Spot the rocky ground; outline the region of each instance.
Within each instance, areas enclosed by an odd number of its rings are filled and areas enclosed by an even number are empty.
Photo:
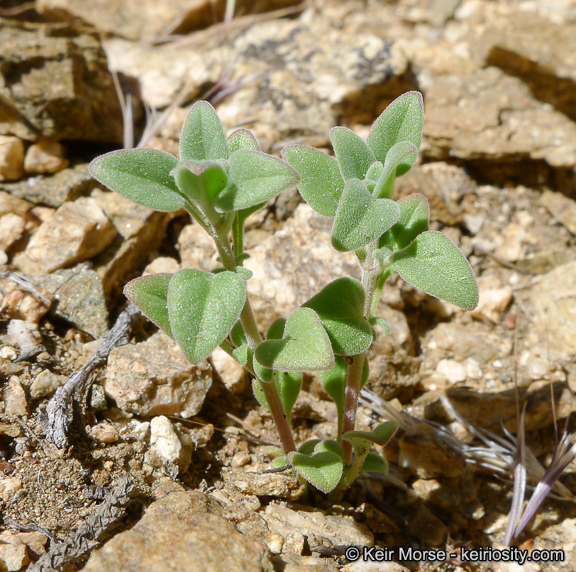
[[[357,1],[311,0],[303,5],[287,0],[238,1],[234,20],[221,24],[225,3],[189,0],[144,1],[6,0],[0,4],[0,291],[0,570],[139,570],[386,570],[469,570],[511,572],[521,568],[504,563],[416,562],[398,558],[398,548],[501,547],[511,502],[511,455],[480,465],[474,430],[517,433],[516,382],[524,412],[529,449],[545,467],[554,451],[554,410],[561,429],[574,408],[576,325],[573,285],[576,281],[576,1],[438,0]],[[338,500],[308,491],[289,473],[268,473],[264,446],[276,441],[269,414],[257,405],[244,372],[218,350],[204,364],[190,365],[170,340],[142,319],[128,327],[129,342],[98,358],[98,349],[125,306],[122,284],[144,272],[173,272],[185,267],[213,268],[216,258],[211,244],[185,216],[152,212],[98,186],[86,170],[91,158],[131,142],[114,85],[117,80],[130,102],[137,141],[142,134],[146,109],[170,110],[155,132],[144,133],[149,146],[174,152],[185,111],[195,99],[210,98],[229,130],[245,125],[256,133],[264,151],[275,153],[294,141],[329,149],[328,129],[338,123],[366,136],[371,123],[391,100],[411,88],[423,91],[427,114],[419,164],[397,183],[399,195],[421,192],[431,201],[433,227],[448,234],[468,256],[480,282],[481,301],[476,311],[466,314],[393,279],[385,288],[380,309],[391,325],[391,336],[379,339],[370,356],[369,390],[409,416],[385,453],[391,465],[390,479],[365,478]],[[261,327],[286,314],[335,277],[359,274],[353,258],[334,253],[329,242],[329,224],[289,191],[252,221],[247,237],[254,276],[248,286]],[[514,545],[526,549],[565,549],[566,562],[524,564],[525,571],[572,570],[576,561],[574,466],[562,476],[561,500],[549,498]],[[69,445],[60,449],[46,439],[47,403],[68,377],[83,367],[92,371],[76,395]],[[308,377],[294,415],[298,439],[332,436],[336,411],[316,380]],[[396,558],[375,567],[347,561],[343,550],[349,545],[396,548]],[[360,425],[367,429],[381,420],[381,404],[360,408]],[[454,436],[451,448],[423,419],[441,424]]]

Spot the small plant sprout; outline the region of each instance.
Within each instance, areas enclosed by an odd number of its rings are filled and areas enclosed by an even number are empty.
[[[384,422],[371,431],[356,431],[356,415],[359,394],[369,375],[366,353],[375,341],[377,325],[386,336],[389,330],[386,321],[374,314],[386,279],[394,273],[428,293],[470,311],[478,302],[478,289],[471,267],[457,247],[445,235],[429,229],[429,204],[419,193],[394,202],[394,180],[408,171],[416,160],[423,124],[422,95],[412,91],[393,101],[374,123],[366,142],[348,128],[336,127],[330,132],[335,158],[308,146],[296,145],[283,149],[282,160],[263,153],[251,132],[241,128],[226,138],[219,118],[211,105],[201,101],[191,107],[183,125],[180,142],[180,158],[150,148],[112,152],[94,160],[89,170],[103,184],[142,205],[164,212],[185,209],[215,241],[221,266],[212,272],[187,268],[175,274],[159,274],[131,280],[123,292],[151,320],[175,340],[193,364],[205,358],[220,345],[254,376],[253,387],[257,401],[270,409],[282,446],[268,449],[274,468],[290,465],[299,476],[323,492],[347,488],[362,471],[387,472],[386,460],[370,451],[373,444],[385,445],[397,429],[396,421]],[[263,339],[253,314],[245,283],[252,275],[242,264],[248,256],[242,244],[246,217],[265,206],[268,200],[297,185],[305,201],[321,215],[333,217],[332,244],[337,251],[355,251],[361,268],[361,282],[349,276],[336,279],[285,318],[274,320]],[[301,390],[303,372],[317,372],[320,382],[335,402],[339,420],[333,441],[309,440],[296,448],[290,422],[291,411]]]

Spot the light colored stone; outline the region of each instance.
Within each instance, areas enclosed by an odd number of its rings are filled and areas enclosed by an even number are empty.
[[[41,336],[37,325],[26,321],[15,319],[13,319],[9,322],[7,331],[10,342],[11,343],[19,347],[23,354],[32,353],[36,347],[41,343]]]
[[[560,193],[547,190],[543,193],[540,201],[558,222],[564,225],[572,234],[576,235],[576,202],[572,199]]]
[[[21,477],[17,475],[12,477],[10,476],[0,478],[0,497],[5,501],[9,501],[22,487],[22,481]]]
[[[199,224],[190,224],[183,228],[178,238],[177,247],[181,257],[182,263],[182,268],[196,268],[208,271],[211,271],[219,265],[216,259],[218,255],[213,241]]]
[[[33,262],[39,273],[50,272],[90,258],[101,252],[109,246],[116,236],[116,229],[94,199],[84,197],[72,202],[67,202],[58,209],[47,222],[43,223],[30,241],[25,251],[26,256]]]
[[[30,388],[30,398],[35,399],[52,395],[63,383],[66,377],[64,376],[56,374],[46,369],[36,376]]]
[[[184,492],[174,491],[150,505],[141,520],[129,530],[119,534],[92,554],[82,572],[108,572],[112,570],[124,570],[134,572],[145,572],[153,570],[161,570],[167,572],[196,572],[200,570],[214,572],[222,570],[250,572],[270,572],[274,570],[264,543],[240,533],[235,526],[220,516],[223,511],[218,502],[198,492]]]
[[[267,496],[286,499],[292,501],[298,499],[305,491],[305,487],[297,478],[290,474],[270,473],[260,474],[252,471],[246,472],[241,472],[237,471],[226,477],[226,482],[228,486],[244,494],[259,496]]]
[[[6,251],[16,242],[22,238],[25,228],[25,220],[17,214],[10,213],[0,216],[0,250]]]
[[[270,503],[261,515],[266,521],[271,532],[279,533],[285,538],[297,536],[305,536],[311,550],[319,546],[369,546],[373,544],[374,540],[373,534],[369,531],[365,525],[356,522],[350,517],[331,515],[327,515],[317,509],[313,512],[297,511],[286,506],[275,503]]]
[[[4,389],[4,412],[7,417],[20,417],[27,416],[30,412],[26,397],[25,392],[17,376],[12,376],[8,382]]]
[[[0,135],[0,181],[11,180],[17,180],[21,178],[24,172],[23,168],[24,164],[24,145],[22,141],[16,137],[6,136]]]
[[[186,435],[179,433],[168,418],[164,416],[156,416],[151,420],[150,427],[150,444],[155,447],[158,454],[166,463],[171,463],[179,466],[181,471],[184,472],[188,469],[192,458],[192,444],[190,438]]]
[[[104,387],[106,394],[115,400],[119,407],[128,412],[143,416],[162,415],[178,415],[187,418],[197,414],[212,383],[210,366],[205,362],[195,365],[189,363],[185,358],[180,348],[164,332],[158,332],[144,342],[115,348],[109,356]]]
[[[26,153],[24,164],[24,170],[29,174],[34,174],[55,173],[65,168],[69,165],[69,161],[64,156],[64,150],[61,144],[56,141],[50,140],[40,140],[29,147]]]
[[[173,274],[180,270],[180,266],[179,262],[175,259],[170,257],[158,257],[148,265],[145,269],[142,274],[143,276],[152,274],[165,273]]]
[[[451,359],[443,359],[438,364],[435,371],[446,378],[449,382],[453,384],[465,381],[467,376],[467,369],[463,364]]]
[[[101,443],[108,443],[108,444],[117,442],[119,438],[118,432],[115,427],[111,424],[107,422],[103,422],[92,426],[90,430],[90,434],[93,439]]]
[[[507,285],[502,286],[497,277],[481,277],[477,280],[479,289],[479,301],[477,307],[470,313],[474,317],[487,320],[496,324],[500,323],[502,313],[508,306],[512,300],[512,290],[511,286]]]
[[[0,311],[6,316],[12,319],[19,320],[24,320],[31,324],[38,324],[40,320],[46,313],[49,309],[52,298],[50,293],[41,288],[39,290],[42,295],[46,298],[47,302],[18,287],[16,284],[10,281],[0,282],[1,286],[0,301]]]
[[[409,569],[402,566],[395,562],[379,562],[381,563],[364,561],[361,560],[357,562],[343,566],[340,570],[343,572],[409,572]]]
[[[527,157],[535,161],[544,160],[551,168],[572,169],[576,164],[576,125],[565,116],[549,106],[534,99],[528,87],[519,79],[508,76],[496,68],[490,67],[464,75],[446,75],[435,78],[426,92],[427,106],[424,127],[424,134],[430,144],[424,152],[433,158],[488,159],[495,161],[509,161]]]
[[[120,429],[120,435],[123,440],[134,441],[138,441],[142,442],[147,441],[150,433],[150,422],[141,422],[135,419],[130,421]]]
[[[29,558],[27,553],[26,546],[18,537],[17,534],[10,531],[5,531],[0,534],[0,564],[3,564],[7,572],[16,572],[29,563]]]
[[[247,388],[248,380],[245,369],[239,363],[221,348],[216,348],[212,353],[210,357],[213,366],[220,376],[225,386],[231,394],[236,394],[241,393]]]
[[[0,216],[10,213],[15,214],[23,218],[24,218],[33,205],[27,201],[17,197],[12,194],[2,190],[0,190]]]

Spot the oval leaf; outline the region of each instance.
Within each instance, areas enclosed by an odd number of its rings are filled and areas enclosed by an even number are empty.
[[[140,308],[146,317],[156,325],[166,332],[171,337],[173,337],[170,324],[167,303],[168,290],[173,274],[161,273],[137,278],[131,281],[126,284],[123,291],[126,297]]]
[[[369,432],[365,431],[350,431],[343,434],[341,438],[349,442],[356,448],[364,448],[367,441],[370,444],[374,443],[383,446],[390,440],[399,427],[397,421],[388,421],[378,425],[374,430]]]
[[[297,308],[289,317],[286,322],[282,339],[272,339],[264,341],[256,348],[255,357],[258,362],[265,367],[271,368],[276,370],[300,372],[326,370],[331,368],[334,363],[334,356],[329,338],[316,312],[308,308]]]
[[[388,464],[386,460],[378,454],[371,452],[370,451],[367,455],[361,468],[361,472],[371,472],[384,474],[388,474]]]
[[[360,282],[352,278],[344,277],[331,282],[316,295],[305,303],[303,307],[311,308],[318,314],[329,337],[335,354],[347,356],[356,355],[367,351],[372,344],[374,337],[374,333],[372,327],[364,317],[364,301],[365,295],[363,286]]]
[[[466,310],[472,310],[477,306],[479,295],[477,283],[470,264],[458,248],[448,237],[437,231],[429,231],[421,233],[405,250],[394,253],[393,258],[393,269],[407,282],[422,289],[426,293],[456,305]]]
[[[153,149],[133,149],[112,152],[99,157],[92,161],[89,168],[91,175],[101,183],[136,203],[158,211],[169,212],[180,210],[185,204],[185,198],[181,195],[171,174],[178,162],[174,155]]]
[[[168,310],[173,335],[189,361],[197,363],[208,356],[226,337],[237,320],[246,300],[246,288],[244,280],[233,272],[226,271],[216,274],[196,269],[186,269],[177,273],[171,280],[168,292]]]
[[[336,158],[344,181],[351,179],[364,179],[371,165],[376,161],[376,157],[370,148],[363,139],[351,130],[344,127],[333,127],[330,132],[330,137]]]
[[[334,216],[344,185],[337,161],[333,158],[314,148],[302,145],[296,145],[283,148],[282,155],[286,162],[299,172],[301,179],[297,186],[305,201],[318,213],[325,216]]]
[[[236,151],[241,150],[252,150],[259,151],[261,150],[257,140],[250,130],[242,128],[235,131],[229,136],[227,141],[230,154],[232,154]]]
[[[209,160],[228,159],[229,151],[222,125],[217,113],[211,104],[205,101],[199,101],[192,106],[185,119],[180,136],[180,160]]]
[[[428,200],[421,194],[412,194],[396,202],[400,209],[400,217],[397,223],[388,231],[382,236],[379,242],[379,247],[388,246],[396,250],[407,247],[415,238],[423,232],[427,231],[429,227],[430,209]]]
[[[339,483],[343,473],[344,465],[342,458],[334,453],[327,451],[310,455],[306,455],[297,452],[293,452],[288,455],[293,467],[305,480],[324,493],[328,493],[334,489]]]
[[[229,186],[215,199],[215,207],[222,212],[236,211],[246,209],[267,201],[280,193],[296,185],[300,179],[297,172],[282,160],[257,151],[239,150],[232,154],[228,163]]]
[[[388,152],[397,142],[408,142],[419,148],[421,143],[424,115],[424,108],[422,94],[414,91],[402,95],[392,102],[383,112],[374,123],[367,139],[367,143],[379,161],[385,163]],[[400,176],[408,171],[416,160],[416,155],[410,155],[398,165],[395,176]]]
[[[404,165],[408,163],[414,164],[417,156],[418,150],[411,142],[402,141],[394,145],[389,151],[387,155],[383,170],[379,179],[373,190],[374,196],[380,198],[392,198],[394,193],[394,182],[397,176],[397,171]]]
[[[332,243],[335,249],[342,251],[357,250],[379,237],[396,223],[400,215],[400,209],[394,201],[387,199],[375,199],[363,182],[357,179],[352,179],[346,182],[335,217],[332,232]]]
[[[228,181],[226,172],[220,163],[213,161],[181,161],[173,171],[174,179],[181,193],[193,200],[203,207],[210,207],[216,195],[226,187]]]

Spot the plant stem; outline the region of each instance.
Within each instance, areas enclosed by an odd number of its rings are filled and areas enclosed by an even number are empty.
[[[342,433],[355,430],[358,404],[358,399],[360,392],[363,367],[366,353],[364,353],[354,356],[353,361],[348,367],[345,397],[344,413]],[[361,264],[362,274],[362,284],[365,292],[364,315],[365,319],[370,319],[373,315],[375,305],[373,302],[375,293],[380,293],[382,288],[378,289],[379,269],[375,271],[375,261],[372,255],[376,245],[376,242],[368,244],[365,248],[365,257]],[[346,441],[343,441],[344,459],[345,463],[350,464],[352,457],[352,445]]]
[[[271,411],[272,416],[280,437],[283,449],[286,454],[296,450],[295,444],[289,422],[283,408],[275,381],[266,383],[262,382],[260,383]]]
[[[343,426],[342,433],[355,430],[356,418],[363,366],[366,353],[362,353],[353,357],[353,362],[348,367],[347,381],[345,395],[345,400]],[[344,462],[350,464],[352,456],[352,445],[347,441],[343,441],[342,444],[344,452]]]

